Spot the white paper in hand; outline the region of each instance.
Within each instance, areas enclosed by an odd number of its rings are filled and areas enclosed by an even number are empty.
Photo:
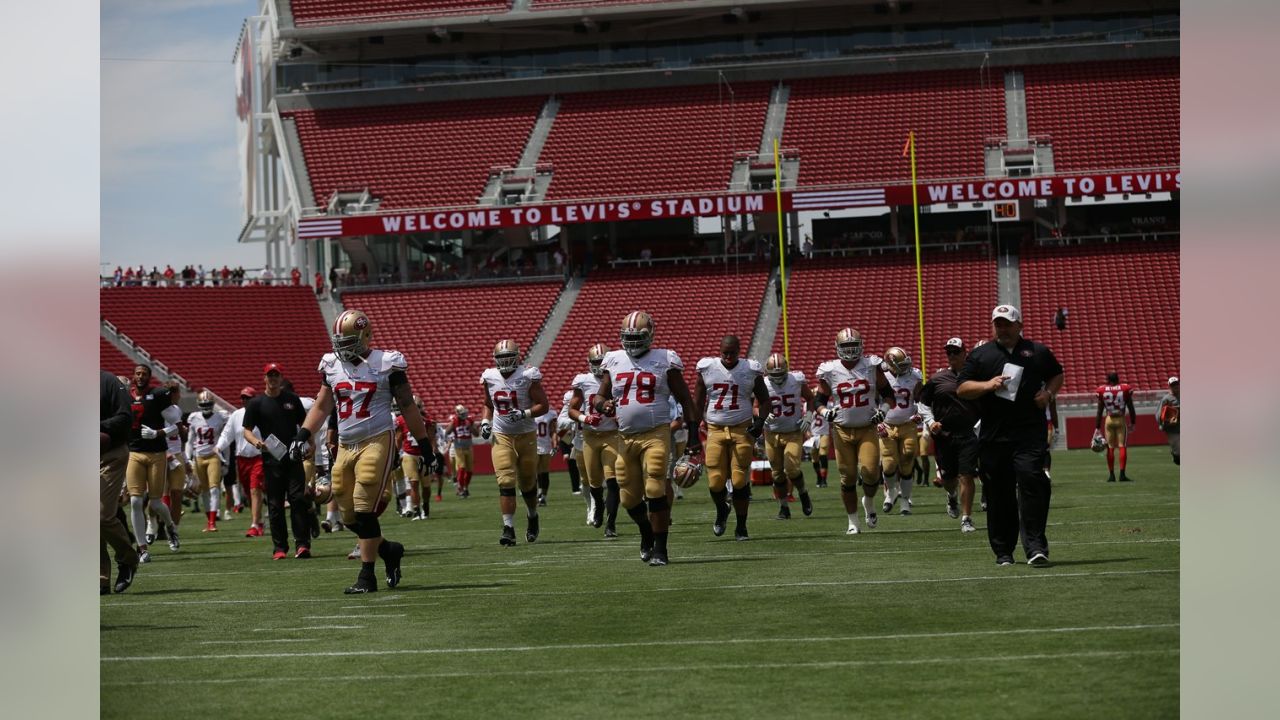
[[[1024,368],[1021,366],[1010,363],[1006,363],[1001,374],[1007,378],[1003,386],[995,391],[994,395],[1008,400],[1013,401],[1016,396],[1020,383]]]
[[[286,445],[273,434],[271,434],[264,441],[267,451],[277,460],[283,459],[286,454],[288,449]]]

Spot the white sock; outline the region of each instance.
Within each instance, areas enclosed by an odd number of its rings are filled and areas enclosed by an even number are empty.
[[[885,483],[884,486],[885,498],[885,502],[892,504],[895,500],[897,493],[893,483]]]
[[[146,535],[157,535],[156,518],[153,509],[152,511],[148,505],[148,511],[146,515]]]
[[[514,528],[514,514],[503,514],[502,519],[504,527],[510,527]]]
[[[911,477],[899,477],[899,483],[900,487],[898,495],[905,502],[909,502],[911,497],[912,489],[915,480]]]
[[[848,515],[849,527],[858,527],[858,517],[856,512],[854,513],[849,513]]]
[[[232,491],[233,503],[236,505],[244,505],[241,490],[239,483],[237,483],[232,486]]]
[[[209,498],[209,511],[217,512],[220,508],[222,499],[222,491],[220,486],[215,486],[207,491]]]
[[[335,510],[331,510],[327,512],[326,519],[332,524],[341,522],[341,518],[339,512]]]
[[[962,515],[962,522],[968,521],[971,522],[971,519],[969,515]]]
[[[136,541],[139,546],[146,546],[145,533],[147,522],[143,498],[139,496],[134,496],[130,498],[130,509],[134,532]]]
[[[174,524],[169,508],[159,499],[152,499],[150,502],[150,508],[160,522],[164,523],[166,528]]]
[[[875,498],[864,494],[862,498],[862,506],[865,514],[868,518],[876,514],[875,507]]]

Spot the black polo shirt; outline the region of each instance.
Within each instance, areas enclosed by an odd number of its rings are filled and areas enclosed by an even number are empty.
[[[930,377],[924,386],[920,401],[931,408],[936,421],[942,425],[944,431],[955,434],[966,432],[971,434],[979,416],[978,401],[964,400],[958,396],[957,391],[959,383],[957,373],[948,367],[939,371]]]
[[[166,452],[167,444],[163,429],[166,423],[161,413],[173,404],[171,391],[167,386],[157,385],[147,388],[141,396],[137,395],[137,387],[131,389],[131,409],[133,420],[129,435],[128,446],[130,451],[143,452]],[[142,437],[141,429],[144,425],[158,432],[155,438],[147,439]]]
[[[290,445],[296,436],[299,428],[305,419],[306,413],[298,396],[294,393],[283,390],[274,397],[263,394],[254,397],[246,405],[243,427],[254,431],[263,442],[272,434],[285,445]],[[274,461],[274,457],[264,450],[263,455],[264,461]]]
[[[1023,367],[1023,372],[1016,396],[1013,401],[998,396],[992,391],[977,400],[981,422],[980,442],[1038,443],[1043,446],[1046,430],[1044,409],[1036,406],[1034,397],[1048,381],[1063,373],[1063,368],[1047,346],[1021,337],[1010,353],[994,340],[972,350],[956,381],[986,381],[1004,373],[1006,363]]]

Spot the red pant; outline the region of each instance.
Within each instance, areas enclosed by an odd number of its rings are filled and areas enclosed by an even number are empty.
[[[266,489],[261,456],[251,457],[237,457],[237,472],[240,484],[251,489]]]

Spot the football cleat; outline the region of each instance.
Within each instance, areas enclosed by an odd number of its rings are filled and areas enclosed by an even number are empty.
[[[749,536],[745,522],[740,522],[736,524],[735,531],[735,541],[745,541],[749,540]]]
[[[330,333],[331,344],[334,352],[342,362],[353,362],[369,353],[372,334],[372,324],[367,315],[359,310],[349,309],[341,313],[335,320]]]
[[[1109,474],[1107,481],[1109,483],[1111,483],[1116,482],[1116,478],[1114,474]]]
[[[538,539],[540,527],[539,515],[534,515],[527,518],[526,542],[533,543]]]
[[[1049,565],[1050,562],[1046,554],[1036,552],[1028,561],[1028,565],[1033,566],[1041,567]]]
[[[137,566],[118,565],[117,579],[114,588],[114,592],[119,593],[125,592],[131,585],[135,578],[137,570]]]
[[[377,584],[371,579],[366,579],[362,574],[357,580],[355,584],[345,589],[343,594],[361,594],[377,592]]]
[[[786,505],[781,505],[778,514],[775,519],[782,520],[787,520],[791,519],[791,514],[790,507]]]
[[[958,500],[954,497],[949,497],[947,503],[947,507],[946,511],[948,516],[953,519],[958,518],[959,516]]]
[[[877,515],[873,513],[866,518],[868,529],[875,529],[877,526],[878,519]]]
[[[538,495],[538,507],[544,507],[547,505],[546,494],[540,492]]]
[[[910,506],[904,504],[904,505],[900,511],[900,516],[910,516],[912,513]]]
[[[309,547],[305,546],[300,546],[296,548],[295,556],[294,554],[295,559],[308,559],[312,557]]]
[[[716,508],[716,517],[713,526],[713,536],[720,537],[726,532],[726,524],[729,512],[728,504],[724,503]]]
[[[506,547],[512,547],[517,544],[516,540],[514,527],[503,525],[502,532],[499,541],[499,545]]]
[[[851,328],[844,328],[839,331],[835,343],[835,348],[837,352],[837,356],[840,360],[855,363],[863,358],[863,340],[859,332]]]
[[[860,530],[857,524],[851,522],[848,526],[846,533],[848,535],[856,535],[860,533]]]
[[[384,561],[386,565],[386,581],[389,588],[396,588],[402,579],[401,562],[405,554],[405,549],[402,543],[387,541],[388,545],[388,549]]]
[[[1127,476],[1126,472],[1123,469],[1120,473],[1119,480],[1121,482],[1132,482],[1132,479]]]
[[[653,567],[666,566],[668,563],[668,558],[666,552],[660,551],[654,551],[648,561],[649,566]]]
[[[153,532],[146,532],[144,538],[147,545],[154,544],[157,535]]]
[[[696,484],[702,473],[704,458],[702,452],[687,452],[675,462],[671,472],[671,479],[676,486],[682,489],[687,489]]]
[[[968,518],[963,518],[961,524],[961,529],[962,533],[971,533],[976,531],[976,528],[972,522],[972,520]]]
[[[139,553],[139,563],[151,563],[151,556],[147,548],[142,548]]]
[[[617,537],[617,532],[615,528],[609,527],[604,530],[604,537],[607,539],[612,539]]]
[[[892,499],[886,499],[882,506],[882,512],[889,513],[893,509],[896,499],[896,498]]]
[[[641,542],[640,559],[644,562],[648,563],[654,554],[652,537],[648,539],[642,538]]]
[[[347,559],[352,560],[361,560],[360,551],[358,545],[349,553],[348,552]]]
[[[168,544],[172,552],[177,552],[180,547],[179,537],[176,525],[169,525],[167,529],[168,537],[169,537]]]
[[[812,515],[813,511],[813,505],[809,494],[806,492],[800,495],[799,498],[801,505],[803,514],[807,517]]]
[[[603,504],[593,503],[591,518],[589,524],[596,528],[600,528],[604,521],[604,509]]]

